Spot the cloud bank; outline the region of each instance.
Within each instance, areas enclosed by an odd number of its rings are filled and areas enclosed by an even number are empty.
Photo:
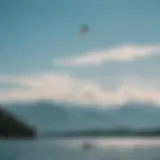
[[[104,63],[111,62],[119,61],[124,62],[129,61],[133,61],[137,59],[148,57],[154,54],[160,54],[160,45],[124,45],[126,46],[121,46],[113,48],[107,50],[103,50],[92,52],[86,53],[82,55],[71,57],[67,58],[57,59],[54,60],[54,64],[58,66],[79,66],[96,65],[100,65]]]
[[[143,85],[149,83],[142,80],[137,85],[132,83],[120,84],[119,87],[111,90],[101,87],[101,85],[92,81],[80,80],[66,74],[52,73],[43,73],[45,74],[30,75],[26,75],[15,77],[17,76],[0,76],[0,85],[7,82],[13,85],[15,84],[21,86],[21,88],[0,89],[0,102],[21,101],[27,101],[45,99],[49,99],[55,101],[68,102],[72,102],[74,103],[88,105],[86,104],[95,105],[102,105],[106,106],[111,105],[120,105],[126,103],[130,101],[148,101],[160,104],[160,89],[154,89],[154,84]]]

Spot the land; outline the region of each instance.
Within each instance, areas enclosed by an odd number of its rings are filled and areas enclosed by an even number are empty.
[[[15,118],[12,114],[7,111],[2,107],[0,107],[0,137],[1,139],[18,138],[31,138],[35,137],[35,131],[34,129],[23,122]]]
[[[84,137],[160,137],[160,128],[158,129],[153,129],[139,130],[135,131],[127,129],[119,129],[107,131],[103,130],[93,130],[85,131],[87,130],[81,131],[75,131],[65,132],[61,132],[47,133],[42,135],[42,137],[46,137],[59,138],[63,138]]]

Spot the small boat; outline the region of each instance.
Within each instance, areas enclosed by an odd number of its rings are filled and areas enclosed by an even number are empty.
[[[94,147],[92,143],[88,142],[84,142],[82,145],[82,149],[87,150],[88,150]]]

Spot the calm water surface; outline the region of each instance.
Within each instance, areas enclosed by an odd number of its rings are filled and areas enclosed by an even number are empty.
[[[83,160],[113,160],[117,159],[122,160],[143,160],[141,159],[147,160],[160,159],[160,139],[148,139],[132,138],[124,139],[120,138],[108,139],[104,139],[100,138],[96,139],[86,138],[88,139],[66,139],[56,140],[50,139],[44,140],[22,141],[23,140],[15,141],[8,141],[0,140],[0,160]],[[89,141],[93,143],[94,147],[89,150],[83,150],[81,146],[85,141]]]

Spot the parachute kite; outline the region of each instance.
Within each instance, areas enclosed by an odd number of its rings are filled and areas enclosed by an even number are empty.
[[[86,36],[88,34],[89,30],[89,29],[88,25],[82,25],[80,28],[80,35],[82,36]]]

